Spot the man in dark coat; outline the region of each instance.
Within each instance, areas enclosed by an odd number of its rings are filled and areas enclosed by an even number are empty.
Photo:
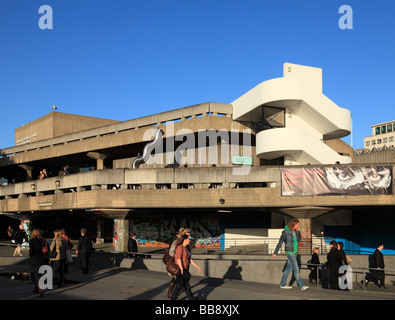
[[[87,234],[87,229],[83,228],[80,231],[82,236],[79,240],[78,246],[76,252],[77,255],[79,255],[82,270],[85,275],[89,272],[89,257],[92,250],[92,244],[91,240]]]
[[[375,277],[375,281],[379,288],[384,289],[386,288],[384,282],[385,284],[385,275],[384,270],[385,266],[382,251],[384,249],[384,245],[381,243],[379,243],[373,255],[374,263],[374,267],[377,269],[381,269],[383,270],[376,270],[374,271]]]
[[[138,248],[136,238],[136,234],[134,233],[132,233],[130,238],[128,242],[128,252],[132,252],[132,255],[130,255],[134,257],[137,255],[134,253],[138,252]]]

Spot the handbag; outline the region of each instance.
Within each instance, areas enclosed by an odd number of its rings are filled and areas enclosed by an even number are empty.
[[[58,253],[57,254],[56,247],[56,243],[55,241],[55,245],[53,249],[54,250],[52,250],[48,252],[48,256],[50,259],[54,259],[56,258]]]
[[[165,264],[166,266],[169,261],[171,257],[169,253],[169,249],[168,248],[165,252],[165,253],[162,259],[164,264]]]
[[[73,262],[73,258],[72,257],[71,252],[68,248],[66,251],[66,263],[68,264]]]
[[[166,268],[167,272],[174,276],[176,276],[180,273],[180,269],[176,262],[174,257],[170,257],[170,258],[167,264],[166,263]]]
[[[43,241],[42,252],[44,257],[46,258],[50,257],[48,255],[48,252],[49,250],[47,241],[44,238]]]

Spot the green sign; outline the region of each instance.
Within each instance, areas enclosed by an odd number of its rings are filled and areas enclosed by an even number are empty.
[[[252,157],[242,156],[232,156],[232,164],[239,165],[251,165],[251,167],[253,163],[253,159]]]

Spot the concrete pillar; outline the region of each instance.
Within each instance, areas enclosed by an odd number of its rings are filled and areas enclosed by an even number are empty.
[[[104,159],[99,159],[95,160],[97,161],[97,170],[103,170],[104,168]]]
[[[19,165],[19,167],[20,167],[26,171],[26,181],[30,181],[33,180],[33,174],[32,176],[33,167],[26,165]]]
[[[96,239],[96,243],[101,243],[102,239],[102,226],[103,222],[102,219],[98,218],[97,221],[97,230]]]
[[[104,168],[104,160],[107,159],[111,157],[111,155],[107,154],[105,154],[97,152],[88,152],[87,155],[89,157],[96,160],[97,166],[97,170],[103,170]]]
[[[114,236],[116,239],[115,248],[115,252],[127,252],[128,250],[129,230],[129,219],[114,219]]]
[[[299,244],[298,252],[301,254],[312,254],[312,229],[311,224],[312,219],[308,218],[297,218],[300,222],[300,226],[301,240]]]
[[[129,216],[130,210],[128,209],[101,209],[101,214],[114,219],[114,228],[113,232],[115,245],[114,252],[127,252],[128,247],[129,233],[129,219],[128,214]]]
[[[298,219],[300,223],[301,240],[299,244],[298,253],[303,254],[312,254],[312,219],[316,217],[324,214],[334,210],[334,208],[324,207],[295,207],[291,208],[285,208],[281,209],[281,211],[293,217]]]

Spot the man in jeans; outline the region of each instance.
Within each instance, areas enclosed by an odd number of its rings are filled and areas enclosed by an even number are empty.
[[[292,289],[292,287],[286,285],[287,278],[291,269],[292,269],[296,280],[298,285],[303,291],[309,288],[304,283],[300,277],[298,264],[297,261],[297,256],[298,244],[301,238],[300,233],[300,222],[296,219],[292,219],[283,232],[273,254],[273,258],[276,258],[276,256],[283,243],[285,242],[285,250],[287,255],[288,261],[281,280],[280,285],[281,289]]]

